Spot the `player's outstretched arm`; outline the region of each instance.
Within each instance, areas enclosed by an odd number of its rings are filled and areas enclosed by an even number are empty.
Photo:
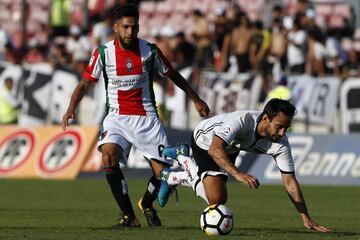
[[[321,232],[330,232],[331,230],[325,227],[318,224],[311,219],[307,209],[306,204],[304,199],[298,182],[294,174],[282,174],[282,178],[286,189],[290,199],[293,203],[302,218],[304,225],[307,229],[310,229],[315,230]]]
[[[171,75],[169,75],[170,79],[181,89],[185,92],[190,99],[194,102],[196,110],[197,110],[200,116],[205,117],[209,115],[210,110],[208,106],[198,95],[191,87],[183,77],[177,71],[173,71]]]
[[[239,171],[235,165],[231,162],[225,150],[225,143],[220,137],[216,136],[214,136],[211,144],[208,151],[209,155],[211,156],[218,166],[234,177],[237,181],[242,182],[246,184],[251,188],[258,188],[260,184],[257,178],[253,176]]]
[[[87,89],[88,89],[92,82],[89,81],[85,79],[81,79],[80,81],[74,90],[72,94],[72,95],[68,108],[66,112],[63,116],[62,123],[63,130],[65,131],[66,129],[69,125],[69,121],[70,119],[74,119],[76,115],[76,113],[75,113],[77,108]]]

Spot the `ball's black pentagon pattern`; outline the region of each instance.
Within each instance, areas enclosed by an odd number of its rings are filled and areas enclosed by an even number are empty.
[[[202,226],[201,224],[202,231],[206,233],[206,230],[209,229],[216,229],[219,234],[221,235],[225,235],[231,232],[233,228],[233,218],[232,214],[226,214],[222,212],[219,208],[219,206],[222,204],[218,204],[210,206],[201,213],[201,218]],[[220,215],[220,219],[218,220],[216,225],[212,224],[210,224],[207,220],[207,214],[211,211],[215,211]],[[224,220],[229,218],[232,222],[230,230],[229,228],[225,233],[221,228],[221,224],[222,225]]]

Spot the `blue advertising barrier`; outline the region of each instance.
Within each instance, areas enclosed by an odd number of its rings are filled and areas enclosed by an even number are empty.
[[[294,160],[297,179],[303,184],[329,184],[360,185],[360,135],[295,135],[288,135],[290,144],[292,148],[292,153]],[[250,167],[249,173],[255,175],[263,183],[282,183],[280,172],[277,167],[274,160],[270,157],[265,155],[259,155]]]

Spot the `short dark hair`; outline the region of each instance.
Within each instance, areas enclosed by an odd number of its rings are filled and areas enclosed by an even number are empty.
[[[125,4],[125,5],[118,7],[114,10],[114,20],[118,20],[122,18],[123,17],[134,17],[138,19],[139,19],[139,12],[136,6],[131,4]]]
[[[201,17],[203,16],[203,13],[198,9],[194,9],[196,10],[193,10],[192,14],[196,16]]]
[[[283,11],[283,7],[280,5],[274,5],[272,10],[273,12],[276,11],[282,12]]]
[[[273,98],[267,102],[264,108],[263,113],[264,114],[266,114],[269,118],[271,120],[278,115],[279,112],[281,112],[285,114],[287,116],[293,118],[293,117],[296,113],[296,108],[290,101],[277,98]]]

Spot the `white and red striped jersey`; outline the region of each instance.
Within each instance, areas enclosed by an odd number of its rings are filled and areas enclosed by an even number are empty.
[[[117,39],[108,42],[95,50],[83,75],[86,80],[97,82],[103,73],[105,83],[107,112],[109,111],[124,115],[157,115],[153,86],[153,74],[155,69],[165,75],[169,75],[173,70],[172,66],[164,56],[161,51],[157,46],[142,39],[138,39],[138,43],[130,50],[126,50],[120,47]]]

